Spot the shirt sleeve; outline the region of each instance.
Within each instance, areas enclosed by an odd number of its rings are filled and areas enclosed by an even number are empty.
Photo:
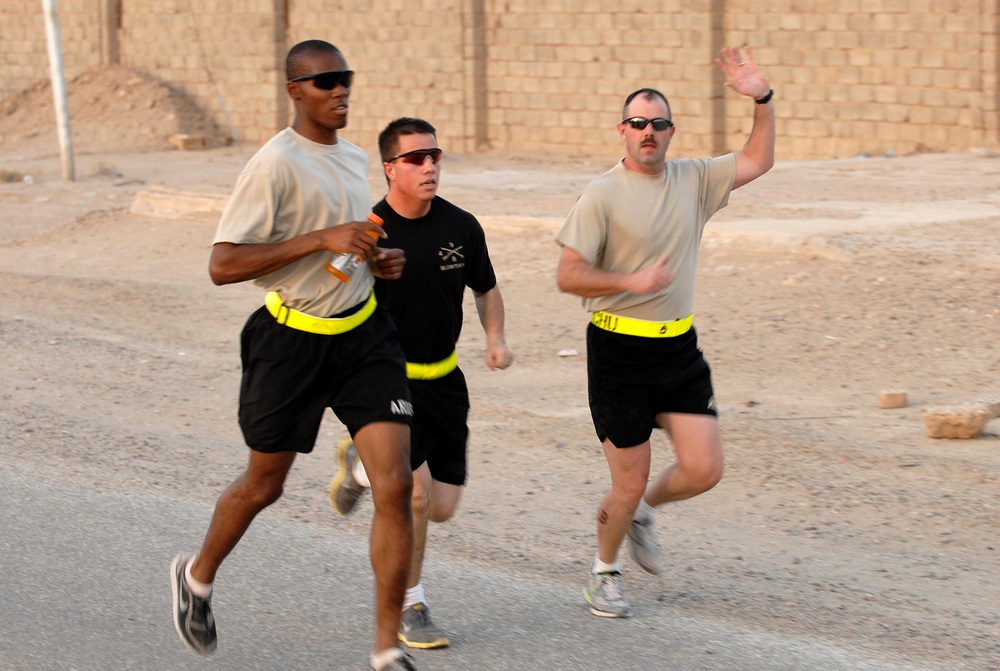
[[[236,244],[268,243],[274,233],[276,214],[280,205],[279,189],[275,179],[264,171],[253,169],[247,169],[240,174],[231,196],[223,212],[213,243],[226,242]]]
[[[576,251],[591,265],[596,265],[601,251],[605,244],[608,229],[607,214],[601,190],[595,188],[591,184],[581,195],[571,209],[556,238],[557,243]]]

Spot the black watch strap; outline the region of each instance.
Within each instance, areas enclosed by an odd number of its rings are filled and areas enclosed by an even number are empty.
[[[763,97],[755,100],[755,104],[767,104],[772,98],[774,94],[773,88]]]

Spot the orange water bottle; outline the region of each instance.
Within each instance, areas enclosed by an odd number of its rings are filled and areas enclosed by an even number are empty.
[[[328,271],[340,280],[346,283],[363,261],[357,254],[349,253],[341,253],[333,256],[325,266]],[[379,216],[372,212],[368,216],[368,221],[381,227],[384,222]],[[368,232],[377,241],[379,237],[375,232]]]

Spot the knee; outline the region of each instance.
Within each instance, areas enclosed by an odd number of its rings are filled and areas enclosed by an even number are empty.
[[[721,459],[699,465],[691,475],[690,479],[694,487],[698,493],[702,493],[711,489],[721,481],[724,471],[724,465]]]
[[[613,486],[613,491],[616,491],[620,500],[633,507],[637,506],[645,493],[648,481],[648,477],[629,478]]]
[[[412,511],[415,517],[429,517],[431,506],[431,501],[430,492],[426,489],[422,487],[421,488],[415,480],[412,487],[411,504]]]
[[[253,481],[247,481],[243,489],[243,498],[248,501],[251,507],[259,511],[269,506],[278,500],[283,495],[283,479],[261,479]]]
[[[395,506],[404,505],[409,508],[413,492],[413,476],[406,463],[387,472],[382,473],[376,478],[372,478],[372,473],[368,474],[372,484],[373,502],[377,505]]]

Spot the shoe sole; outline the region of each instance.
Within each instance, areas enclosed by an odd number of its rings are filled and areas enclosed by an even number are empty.
[[[589,606],[590,613],[596,616],[606,618],[627,618],[631,617],[631,612],[630,610],[623,613],[618,613],[602,610],[593,604],[587,591],[584,589],[583,594]]]
[[[446,638],[442,638],[432,642],[423,642],[411,641],[405,637],[402,633],[398,633],[398,638],[403,644],[411,648],[420,649],[431,649],[444,648],[450,646],[450,640]]]
[[[184,570],[184,564],[191,560],[190,556],[179,555],[174,557],[171,563],[171,580],[173,611],[172,618],[174,622],[175,629],[182,643],[189,649],[198,654],[207,655],[214,651],[215,646],[207,650],[199,648],[192,644],[184,634],[182,625],[179,616],[180,581],[184,578],[179,572]]]
[[[353,504],[344,511],[337,505],[336,495],[347,476],[349,466],[346,457],[349,446],[351,442],[350,439],[345,439],[335,448],[338,467],[337,471],[333,477],[328,487],[328,497],[330,505],[340,514],[345,516],[353,511],[354,505]]]

